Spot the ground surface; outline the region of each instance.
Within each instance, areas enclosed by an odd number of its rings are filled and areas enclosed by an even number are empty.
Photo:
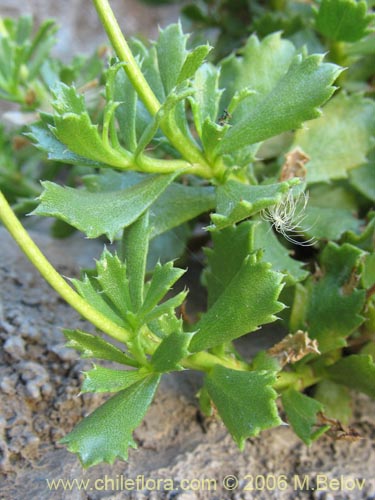
[[[140,448],[131,452],[129,463],[117,462],[113,467],[106,465],[83,471],[77,459],[56,443],[84,416],[93,410],[102,399],[97,396],[78,396],[82,370],[90,367],[90,362],[77,360],[74,352],[65,348],[60,327],[85,327],[84,323],[54,294],[33,269],[4,230],[0,228],[0,280],[1,286],[0,341],[2,345],[0,357],[0,426],[1,474],[0,498],[77,499],[121,498],[150,499],[177,498],[181,500],[206,499],[289,499],[293,498],[332,499],[375,499],[375,426],[374,422],[375,404],[364,397],[357,397],[353,427],[364,437],[359,442],[334,442],[326,437],[307,449],[294,435],[288,427],[280,427],[248,442],[244,453],[240,453],[221,424],[214,420],[202,420],[198,415],[195,395],[201,382],[197,374],[187,372],[165,377],[160,387],[155,401],[135,436]],[[45,234],[34,232],[33,236],[63,275],[72,276],[77,274],[77,265],[88,265],[100,252],[100,246],[90,245],[83,255],[81,251],[88,242],[76,237],[64,242],[55,242]],[[148,491],[140,485],[141,492],[111,491],[121,487],[121,476],[135,479],[142,474],[145,480],[173,479],[176,492]],[[72,491],[49,491],[46,479],[66,479],[91,480],[85,492],[74,485]],[[179,489],[182,480],[206,478],[217,480],[217,491],[193,491],[197,486],[196,482],[191,484],[190,491]],[[326,487],[326,479],[341,478],[347,481],[346,486],[350,488],[355,480],[365,479],[363,490],[358,485],[351,491],[344,491],[345,484],[341,483],[337,491]],[[230,473],[241,480],[238,489],[232,493],[221,489],[221,482]],[[313,489],[320,473],[322,491],[302,491],[301,483],[307,477]],[[106,477],[118,481],[107,483],[107,491],[96,491],[92,481]],[[258,480],[259,491],[243,491],[257,474],[263,477]],[[274,479],[281,481],[281,491],[274,490]],[[263,482],[268,476],[269,491],[265,490]],[[288,482],[282,482],[284,474]]]

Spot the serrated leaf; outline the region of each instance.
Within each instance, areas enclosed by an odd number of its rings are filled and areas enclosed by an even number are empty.
[[[67,163],[69,164],[93,167],[104,167],[105,164],[84,157],[69,150],[63,143],[59,141],[47,126],[47,125],[41,122],[30,127],[30,133],[24,134],[34,142],[35,147],[42,151],[47,153],[49,161],[50,160]]]
[[[229,369],[217,364],[207,377],[205,382],[205,386],[224,423],[241,450],[243,450],[246,438],[258,435],[260,431],[280,425],[282,422],[278,415],[278,411],[275,401],[277,395],[272,386],[276,379],[275,372],[261,371],[246,372]]]
[[[208,54],[212,49],[208,44],[206,45],[201,45],[195,48],[189,53],[188,53],[184,62],[182,66],[176,82],[177,85],[180,84],[194,76],[194,75],[203,63]]]
[[[316,18],[316,27],[319,32],[331,40],[349,42],[354,42],[359,40],[365,36],[370,32],[369,27],[375,16],[367,13],[368,7],[366,1],[346,0],[322,0],[319,7]]]
[[[295,179],[281,183],[265,185],[247,185],[237,181],[230,180],[217,188],[217,205],[215,214],[211,214],[211,218],[215,226],[212,226],[207,229],[222,229],[249,217],[262,210],[279,202],[287,192],[292,185],[299,182]]]
[[[286,275],[285,281],[286,285],[293,285],[300,281],[304,280],[308,276],[308,271],[302,269],[303,264],[304,263],[293,259],[290,255],[291,252],[280,243],[277,237],[266,222],[255,223],[254,232],[254,242],[253,246],[255,250],[263,250],[263,260],[272,264],[273,269]]]
[[[137,362],[136,362],[127,356],[118,348],[112,344],[107,342],[102,338],[80,330],[72,330],[64,329],[63,331],[64,335],[68,340],[67,346],[75,349],[81,353],[82,358],[94,358],[117,362],[126,365],[137,366]]]
[[[129,294],[134,311],[138,311],[143,302],[144,296],[144,284],[149,241],[149,215],[147,210],[142,216],[124,230],[122,241],[122,248],[123,256],[126,261],[127,269],[127,275],[129,282]]]
[[[90,238],[95,238],[104,234],[112,241],[118,232],[131,224],[146,211],[149,206],[153,203],[173,180],[177,173],[165,175],[151,175],[136,185],[126,189],[110,192],[98,192],[94,193],[81,189],[75,189],[67,187],[62,187],[50,182],[43,182],[44,191],[40,197],[41,204],[31,213],[39,215],[57,217],[83,232]]]
[[[357,391],[362,392],[375,399],[375,364],[370,355],[363,354],[355,355],[355,354],[343,358],[327,368],[327,372],[330,379],[335,382],[346,386]]]
[[[169,262],[163,265],[158,263],[154,270],[152,278],[149,284],[145,298],[141,308],[139,311],[139,317],[144,317],[150,313],[168,292],[174,284],[185,272],[185,270],[174,268],[172,262]]]
[[[249,145],[254,144],[286,131],[300,127],[304,121],[310,120],[320,115],[319,107],[327,101],[334,91],[333,83],[341,71],[336,65],[322,62],[322,56],[318,55],[304,56],[300,54],[295,56],[293,46],[288,42],[280,40],[280,34],[275,34],[268,37],[260,43],[255,36],[251,37],[244,51],[243,61],[232,59],[227,63],[230,71],[237,71],[240,75],[232,74],[233,83],[229,95],[235,90],[242,90],[245,86],[258,92],[246,99],[246,107],[242,106],[241,117],[227,133],[218,146],[219,151],[223,154],[230,153]],[[246,69],[250,67],[257,76],[253,81],[245,76],[240,64],[244,64]],[[276,58],[274,66],[267,64],[265,76],[262,72],[265,68],[266,63]],[[277,68],[277,74],[270,77],[269,67]],[[240,86],[240,82],[246,81],[246,85]]]
[[[191,352],[197,352],[240,337],[259,328],[259,326],[277,320],[276,314],[285,307],[277,299],[282,288],[282,275],[271,270],[270,264],[262,262],[254,255],[250,255],[243,260],[242,265],[212,306],[195,326],[197,332],[193,338],[190,347]]]
[[[203,132],[203,124],[208,119],[211,123],[215,122],[218,114],[220,99],[223,91],[218,89],[219,75],[219,71],[216,67],[209,63],[205,63],[200,67],[196,73],[192,86],[194,93],[193,97],[189,99],[191,104],[195,126],[200,137],[202,138]]]
[[[322,426],[315,430],[312,428],[316,425],[317,417],[317,413],[323,411],[323,405],[314,399],[302,394],[294,389],[290,388],[282,393],[282,403],[289,422],[300,439],[307,445],[311,445],[313,441],[320,437],[325,432],[329,429],[329,426]]]
[[[85,378],[82,385],[81,390],[82,393],[93,392],[97,393],[106,392],[117,392],[125,389],[138,382],[149,375],[149,373],[138,370],[116,370],[94,365],[94,368],[88,371],[83,372]]]
[[[132,436],[133,432],[142,420],[152,400],[160,379],[158,375],[152,375],[134,384],[115,395],[78,424],[68,435],[63,438],[60,442],[67,445],[68,450],[78,455],[85,468],[104,462],[111,464],[118,458],[127,460],[129,447],[136,448],[136,444]]]
[[[228,227],[220,231],[212,231],[213,249],[209,248],[205,249],[208,265],[204,275],[206,282],[208,293],[208,307],[211,307],[217,299],[225,290],[233,278],[239,270],[244,260],[253,250],[253,225],[249,222],[245,222],[234,227]]]
[[[112,304],[107,301],[103,294],[100,293],[100,288],[95,279],[85,274],[82,280],[75,279],[71,279],[71,281],[78,293],[92,306],[102,314],[118,325],[126,328],[127,330],[130,326],[119,310]]]
[[[159,373],[181,370],[184,368],[180,365],[180,361],[186,357],[189,353],[188,348],[193,332],[187,332],[177,331],[164,338],[154,353],[151,359],[151,364],[154,370]]]
[[[117,167],[126,168],[130,166],[130,154],[123,150],[121,153],[109,145],[98,132],[98,125],[93,124],[89,115],[86,109],[83,96],[79,95],[74,87],[69,87],[61,82],[54,91],[55,99],[53,105],[56,112],[54,115],[54,125],[49,128],[59,141],[68,147],[71,152],[101,163]]]
[[[345,424],[347,424],[352,416],[351,401],[351,397],[347,388],[342,385],[338,384],[329,380],[323,380],[317,384],[314,393],[314,399],[318,400],[324,406],[324,415],[330,418],[336,419]]]
[[[310,157],[310,161],[306,164],[307,174],[306,179],[309,184],[347,177],[347,172],[366,163],[366,156],[373,143],[372,135],[375,128],[375,106],[374,102],[359,95],[348,96],[341,92],[325,106],[323,116],[309,123],[308,128],[297,131],[292,148],[299,147]]]
[[[112,254],[105,249],[101,256],[100,260],[96,264],[97,273],[96,280],[100,284],[101,290],[96,292],[98,296],[104,300],[103,293],[107,299],[106,304],[109,300],[116,312],[121,318],[126,318],[127,312],[134,310],[134,305],[131,298],[130,285],[128,277],[128,273],[127,266],[122,262],[120,260],[116,254]],[[73,283],[80,289],[77,280]]]
[[[310,338],[317,339],[319,351],[323,353],[346,346],[346,338],[362,324],[364,320],[361,314],[365,301],[366,291],[355,289],[355,275],[363,253],[360,249],[346,243],[340,247],[333,243],[328,243],[322,254],[321,261],[322,275],[317,279],[312,276],[307,285],[307,296],[306,315],[303,325],[297,327],[308,331]],[[354,287],[352,282],[354,278]]]

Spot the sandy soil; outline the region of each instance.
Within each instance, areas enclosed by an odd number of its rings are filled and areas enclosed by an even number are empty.
[[[129,463],[117,462],[113,466],[101,465],[84,472],[76,457],[57,444],[58,440],[99,404],[104,396],[78,395],[82,378],[81,371],[91,366],[89,360],[79,361],[74,351],[65,348],[60,328],[88,327],[49,288],[23,256],[5,231],[0,228],[0,340],[2,347],[0,355],[0,456],[1,475],[0,498],[9,500],[17,498],[60,499],[177,499],[182,500],[205,499],[331,499],[375,499],[375,425],[374,421],[375,403],[362,395],[356,398],[353,427],[364,437],[356,443],[335,442],[326,436],[309,448],[303,445],[287,426],[263,433],[260,437],[249,440],[243,453],[239,452],[221,423],[213,419],[203,419],[199,412],[195,396],[200,384],[199,373],[186,372],[165,376],[154,403],[136,434],[139,449],[130,452]],[[60,271],[67,276],[77,275],[77,265],[91,265],[93,257],[98,256],[101,248],[76,236],[64,242],[53,241],[47,235],[34,232],[33,236]],[[121,487],[121,477],[135,479],[142,474],[145,480],[174,479],[173,491],[153,491],[153,483],[148,482],[150,488],[140,486],[140,491],[114,491]],[[74,485],[72,491],[50,491],[46,479],[91,480],[85,492]],[[206,491],[208,487],[194,482],[184,491],[183,479],[209,478],[216,481],[216,490]],[[224,490],[220,484],[229,473],[239,478],[238,488],[232,492]],[[107,491],[95,491],[94,480],[106,477],[118,481],[107,483]],[[246,491],[258,474],[262,478],[257,480],[258,491]],[[358,484],[349,492],[355,481],[365,480],[362,490]],[[326,483],[335,477],[344,482],[339,483]],[[275,489],[275,479],[282,487]],[[248,350],[246,339],[242,347]],[[263,483],[268,478],[268,490]],[[309,484],[301,485],[306,478]]]

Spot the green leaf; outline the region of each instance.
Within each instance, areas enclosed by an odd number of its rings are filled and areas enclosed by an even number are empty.
[[[253,246],[255,250],[263,250],[263,260],[271,263],[273,269],[286,275],[285,281],[286,285],[293,285],[300,281],[304,280],[308,275],[308,271],[302,269],[304,263],[294,259],[290,255],[291,252],[282,245],[275,234],[271,229],[270,225],[265,222],[256,222],[254,225],[254,242]]]
[[[70,280],[80,295],[92,306],[105,316],[118,325],[126,328],[127,329],[131,328],[125,317],[115,306],[108,301],[102,293],[100,293],[101,289],[96,280],[92,277],[85,274],[82,280],[74,279]]]
[[[309,127],[297,132],[292,148],[299,147],[310,157],[310,161],[306,164],[307,174],[306,178],[308,183],[324,182],[333,179],[347,178],[347,172],[366,163],[366,156],[373,143],[372,135],[375,127],[375,103],[358,95],[347,96],[342,92],[329,102],[324,109],[323,116],[309,123]]]
[[[172,262],[169,262],[163,265],[158,263],[155,267],[151,281],[150,281],[144,301],[138,315],[143,318],[147,316],[170,290],[174,284],[185,272],[185,270],[174,268]]]
[[[218,114],[220,99],[223,91],[218,89],[219,75],[220,77],[219,71],[216,67],[209,63],[205,63],[200,67],[196,73],[192,86],[194,93],[193,97],[189,99],[191,104],[195,126],[201,139],[203,135],[203,127],[206,120],[208,119],[210,123],[214,123]]]
[[[350,171],[350,183],[362,194],[375,203],[375,184],[374,180],[375,172],[375,158],[374,160],[366,164],[354,169]]]
[[[189,79],[193,77],[196,72],[200,67],[203,63],[208,54],[213,48],[208,45],[201,45],[193,49],[187,56],[183,64],[177,79],[176,84],[180,84]]]
[[[215,207],[215,197],[213,187],[197,186],[186,186],[182,184],[175,183],[171,183],[150,209],[150,215],[151,237],[154,237],[195,218],[199,215],[208,211]]]
[[[216,213],[210,216],[215,226],[211,226],[207,229],[222,229],[249,217],[262,210],[278,203],[288,191],[290,187],[298,183],[298,179],[293,179],[281,183],[265,185],[247,185],[237,181],[230,180],[217,188],[217,204]]]
[[[107,140],[99,134],[98,125],[92,124],[91,119],[86,109],[84,99],[82,95],[77,94],[76,89],[60,83],[54,91],[55,100],[53,105],[56,112],[54,116],[54,125],[49,128],[59,141],[64,144],[74,153],[79,155],[101,163],[117,167],[128,168],[131,163],[131,159],[130,154],[123,149],[121,153],[109,145],[109,139]]]
[[[240,268],[208,311],[194,327],[198,330],[193,338],[190,347],[191,352],[197,352],[229,341],[242,336],[259,328],[259,326],[277,320],[275,314],[282,310],[284,306],[277,300],[283,285],[281,285],[282,275],[271,270],[271,265],[260,261],[256,255],[250,255],[244,259]]]
[[[107,342],[102,338],[80,330],[72,330],[64,329],[63,331],[64,335],[68,340],[67,346],[75,349],[81,353],[82,358],[94,358],[117,362],[126,365],[137,366],[137,363],[129,358],[118,348],[112,344]]]
[[[138,311],[143,302],[144,296],[144,284],[149,241],[149,215],[147,211],[138,219],[124,230],[122,242],[124,260],[126,260],[127,270],[127,275],[129,282],[129,294],[134,311]]]
[[[263,430],[280,425],[282,422],[279,417],[275,400],[277,395],[272,385],[276,380],[276,372],[262,371],[245,372],[229,369],[217,364],[206,378],[205,386],[224,423],[233,437],[240,449],[244,449],[246,438],[258,435]]]
[[[253,236],[253,226],[251,222],[244,222],[236,226],[228,227],[220,231],[212,231],[213,249],[209,248],[205,249],[208,264],[204,275],[208,291],[208,307],[212,306],[218,298],[225,290],[233,278],[238,272],[244,260],[253,250],[253,246],[252,242]]]
[[[369,25],[374,20],[375,16],[367,13],[368,7],[366,1],[346,0],[322,0],[319,7],[316,18],[316,27],[319,32],[331,40],[349,42],[354,42],[359,40],[370,33]]]
[[[246,87],[257,91],[254,96],[250,95],[246,100],[247,106],[242,106],[241,117],[228,131],[218,147],[220,152],[224,154],[233,152],[246,146],[259,142],[286,131],[300,127],[304,121],[310,120],[320,115],[319,107],[327,101],[334,91],[333,83],[341,71],[336,65],[322,62],[323,57],[319,55],[305,56],[301,54],[294,56],[294,49],[290,42],[280,41],[280,34],[275,34],[268,37],[260,43],[255,36],[251,37],[245,49],[243,61],[229,60],[229,72],[234,68],[232,91],[235,84],[237,90],[242,90],[245,86],[240,86],[239,81],[245,82],[243,75],[245,69],[252,68],[256,76],[254,82],[248,79]],[[276,75],[272,72],[270,77],[269,67],[277,68]],[[267,64],[271,60],[276,60],[274,66]],[[241,75],[236,75],[236,69]],[[241,64],[246,65],[242,69]],[[265,73],[261,72],[266,69]]]
[[[375,399],[375,365],[370,355],[361,354],[357,355],[354,354],[343,358],[327,368],[327,372],[331,380],[335,382],[346,386],[357,391],[362,392]]]
[[[159,38],[155,45],[157,54],[158,68],[160,72],[160,76],[164,87],[165,95],[168,95],[176,84],[180,75],[187,55],[186,44],[188,36],[183,34],[181,24],[177,23],[178,24],[172,24],[163,30],[160,30]]]
[[[30,127],[30,133],[24,134],[34,142],[35,147],[44,152],[46,152],[49,160],[61,162],[76,165],[95,167],[104,167],[104,164],[84,157],[69,150],[63,143],[58,140],[48,127],[47,123],[41,122]]]
[[[110,303],[114,306],[116,314],[125,319],[129,310],[134,310],[134,305],[131,296],[130,285],[127,266],[122,262],[120,260],[116,254],[114,255],[105,249],[101,256],[100,260],[96,264],[97,274],[96,279],[99,284],[101,289],[100,292],[96,290],[95,291],[99,297],[104,299],[103,294]],[[76,287],[78,284],[77,280],[74,281]],[[82,290],[82,285],[77,287]]]
[[[318,383],[314,392],[314,399],[318,400],[324,406],[324,414],[326,417],[336,419],[345,424],[347,424],[352,416],[351,399],[348,389],[342,385],[337,384],[329,380],[324,380]]]
[[[134,384],[115,395],[78,424],[68,435],[63,438],[60,442],[67,445],[68,450],[78,455],[84,467],[92,466],[102,462],[112,464],[116,458],[127,460],[129,447],[136,448],[136,444],[132,436],[133,432],[142,420],[152,400],[161,376],[151,375],[146,378]]]
[[[40,197],[40,205],[31,213],[39,215],[57,217],[83,232],[90,238],[95,238],[105,233],[112,242],[118,232],[131,224],[146,211],[149,206],[156,200],[178,174],[174,173],[166,175],[150,175],[136,185],[126,189],[110,192],[100,192],[94,193],[81,189],[75,189],[67,187],[62,187],[50,182],[43,182],[44,191]]]
[[[319,351],[323,353],[346,346],[346,338],[362,324],[364,320],[361,314],[365,301],[366,291],[355,289],[355,276],[363,254],[361,250],[349,244],[345,244],[340,247],[333,243],[328,243],[322,254],[320,277],[311,277],[306,286],[308,294],[305,319],[302,325],[297,325],[300,329],[308,331],[310,338],[317,339]]]
[[[189,353],[188,348],[193,332],[188,332],[176,331],[163,339],[163,340],[154,353],[151,359],[151,364],[155,372],[166,372],[180,370],[184,368],[180,365],[180,361],[186,357]]]
[[[347,231],[352,231],[358,234],[362,225],[362,221],[355,217],[352,211],[348,209],[338,208],[319,207],[310,205],[306,207],[304,225],[307,228],[302,231],[307,234],[307,235],[316,239],[337,240]]]
[[[104,392],[117,392],[127,388],[149,375],[149,373],[138,370],[116,370],[94,365],[94,368],[88,371],[83,372],[85,378],[82,385],[81,390],[82,393],[93,392],[99,393]]]
[[[315,430],[312,429],[316,424],[317,413],[323,411],[323,405],[314,399],[302,394],[294,389],[290,388],[282,393],[282,403],[288,419],[295,432],[306,445],[311,445],[313,441],[320,437],[325,432],[329,429],[329,426],[322,426]]]

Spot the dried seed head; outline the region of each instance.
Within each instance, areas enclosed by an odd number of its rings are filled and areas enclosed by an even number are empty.
[[[292,189],[290,189],[284,198],[281,199],[277,204],[262,211],[260,216],[265,220],[271,222],[273,228],[278,232],[283,235],[283,237],[292,243],[302,246],[311,246],[317,241],[313,238],[302,242],[295,239],[297,237],[303,237],[303,233],[302,224],[306,217],[305,210],[308,202],[309,194],[302,191],[295,198]]]

